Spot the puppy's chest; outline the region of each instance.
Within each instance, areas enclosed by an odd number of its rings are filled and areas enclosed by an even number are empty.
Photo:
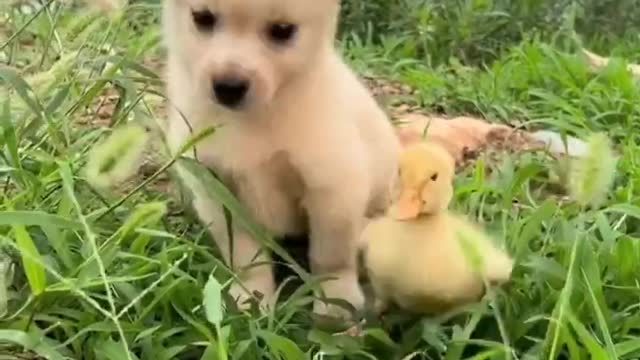
[[[266,139],[247,136],[235,136],[231,132],[229,137],[221,138],[221,142],[207,144],[206,153],[200,156],[204,163],[214,169],[223,179],[225,183],[252,213],[256,220],[279,235],[303,233],[305,226],[304,213],[301,206],[301,201],[304,189],[302,178],[297,170],[291,163],[289,155],[286,151],[277,148]]]
[[[228,126],[220,129],[210,138],[199,144],[197,148],[198,154],[198,158],[206,165],[221,173],[229,174],[255,171],[256,168],[267,162],[274,157],[278,150],[274,148],[271,141],[259,132],[255,131],[250,131],[245,127],[240,127]]]
[[[306,222],[304,212],[301,205],[304,188],[302,180],[298,172],[291,164],[286,153],[282,151],[274,153],[269,159],[255,167],[239,173],[232,174],[231,181],[238,197],[248,205],[256,219],[278,235],[299,234],[305,231]]]

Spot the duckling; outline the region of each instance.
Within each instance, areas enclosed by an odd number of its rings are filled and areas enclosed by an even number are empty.
[[[434,314],[450,310],[456,307],[478,301],[485,293],[485,282],[491,285],[498,285],[510,279],[513,262],[509,256],[494,246],[491,240],[480,228],[463,217],[448,210],[454,192],[453,183],[455,172],[455,161],[443,147],[435,143],[419,142],[407,146],[401,155],[399,179],[400,195],[384,216],[371,220],[365,228],[362,235],[367,245],[365,252],[365,264],[375,295],[375,311],[380,314],[392,303],[409,311],[426,314]]]

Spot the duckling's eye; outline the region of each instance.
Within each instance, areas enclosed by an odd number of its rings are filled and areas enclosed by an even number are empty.
[[[431,177],[432,182],[433,181],[437,181],[438,177],[438,173],[434,173]]]
[[[209,10],[205,9],[206,10],[193,10],[192,15],[193,21],[199,31],[204,32],[209,32],[213,31],[217,23],[218,17]]]

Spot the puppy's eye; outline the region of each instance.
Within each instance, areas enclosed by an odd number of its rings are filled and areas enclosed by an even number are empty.
[[[217,16],[210,11],[205,9],[206,10],[202,10],[192,11],[192,17],[195,24],[199,31],[204,32],[211,32],[215,28],[217,21]]]
[[[295,35],[297,31],[297,26],[293,24],[285,23],[275,23],[268,26],[268,36],[274,43],[283,44],[291,40]]]
[[[438,177],[438,173],[434,173],[431,177],[432,182],[433,181],[437,181]]]

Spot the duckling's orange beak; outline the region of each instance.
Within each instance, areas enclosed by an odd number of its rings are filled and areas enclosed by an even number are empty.
[[[420,192],[415,189],[404,189],[400,195],[399,199],[396,204],[395,219],[404,221],[414,219],[419,216],[423,206],[423,202],[420,195]]]

